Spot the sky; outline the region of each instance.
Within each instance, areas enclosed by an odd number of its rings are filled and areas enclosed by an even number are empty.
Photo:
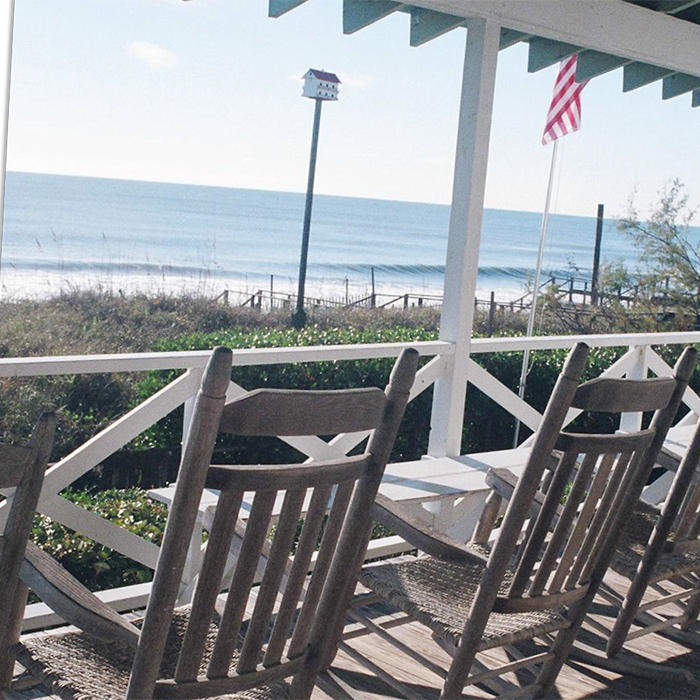
[[[317,193],[409,201],[450,203],[466,29],[459,29],[415,49],[408,46],[409,16],[399,12],[353,35],[343,36],[340,0],[311,0],[280,18],[267,18],[267,0],[15,0],[7,153],[7,170],[120,178],[302,192],[306,189],[314,101],[301,97],[301,77],[310,67],[335,72],[341,80],[339,102],[324,104],[315,187]],[[582,130],[562,139],[551,212],[595,216],[598,203],[604,203],[607,217],[624,216],[631,195],[642,212],[648,211],[663,185],[676,177],[686,185],[693,206],[700,201],[700,171],[692,154],[700,153],[700,109],[691,108],[689,95],[662,102],[660,83],[623,94],[621,69],[591,81],[582,92]],[[557,67],[529,74],[525,44],[500,52],[486,194],[486,207],[540,212],[544,205],[552,147],[540,143]],[[10,0],[0,0],[0,39],[6,42]]]

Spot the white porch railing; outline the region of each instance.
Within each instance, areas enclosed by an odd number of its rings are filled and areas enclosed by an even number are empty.
[[[159,369],[184,369],[185,373],[48,469],[39,506],[41,512],[71,528],[153,569],[160,553],[157,546],[70,502],[60,495],[61,491],[179,406],[185,404],[185,426],[209,353],[205,351],[192,352],[64,357],[0,359],[0,377],[22,377],[73,374],[129,372]],[[605,372],[611,376],[646,376],[650,371],[659,376],[670,374],[672,370],[654,350],[652,346],[675,344],[700,343],[700,332],[682,333],[479,339],[472,340],[472,354],[512,351],[570,348],[579,339],[594,347],[627,347],[628,351]],[[420,369],[411,395],[412,399],[430,386],[442,375],[454,352],[454,345],[443,341],[429,342],[234,350],[234,366],[282,364],[300,362],[355,360],[397,356],[404,347],[416,347],[423,356],[433,358]],[[465,365],[456,369],[461,375],[530,428],[536,431],[542,416],[469,357]],[[347,453],[363,439],[364,435],[339,435],[328,443],[316,437],[287,440],[310,458],[333,458]],[[695,421],[700,414],[700,397],[689,389],[684,400],[691,411],[684,422]],[[247,390],[232,381],[228,394],[230,400]],[[640,416],[628,416],[622,428],[628,429],[640,421]],[[7,510],[7,500],[0,507],[0,530],[4,527]],[[433,408],[433,421],[441,419],[442,406]]]

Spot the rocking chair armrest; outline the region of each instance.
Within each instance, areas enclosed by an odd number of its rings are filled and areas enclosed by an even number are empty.
[[[91,592],[68,572],[46,552],[32,542],[28,542],[20,576],[25,583],[54,611],[70,623],[99,639],[109,642],[122,641],[134,646],[137,645],[140,633],[137,627],[131,624]]]
[[[504,501],[510,501],[515,490],[519,478],[511,471],[507,468],[503,467],[492,467],[488,470],[485,481]],[[538,506],[542,506],[544,499],[542,493],[537,492],[534,497],[534,501]]]
[[[655,466],[664,468],[667,470],[675,473],[679,467],[681,459],[674,451],[663,445],[656,459],[656,464]]]
[[[506,468],[500,467],[489,468],[485,478],[486,484],[492,488],[497,494],[506,501],[510,501],[517,485],[517,478],[513,472]]]
[[[447,561],[470,563],[478,562],[485,563],[488,557],[482,552],[471,548],[467,545],[459,543],[448,536],[436,531],[415,515],[403,505],[392,500],[381,494],[377,494],[373,509],[373,517],[413,546],[431,556]]]

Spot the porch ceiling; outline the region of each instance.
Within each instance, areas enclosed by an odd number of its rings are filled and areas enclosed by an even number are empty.
[[[410,45],[418,46],[459,27],[466,27],[472,18],[486,18],[497,22],[501,28],[500,49],[522,42],[529,44],[528,71],[533,72],[548,67],[573,54],[578,54],[577,81],[587,80],[619,68],[623,70],[622,90],[629,91],[662,80],[662,98],[667,99],[692,92],[692,107],[700,107],[700,0],[416,0],[406,3],[389,0],[343,0],[343,31],[353,33],[397,11],[410,14]],[[269,15],[276,18],[303,4],[308,0],[269,0]]]

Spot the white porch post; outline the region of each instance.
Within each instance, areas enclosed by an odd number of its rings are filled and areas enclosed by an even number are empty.
[[[476,19],[469,22],[467,35],[454,176],[440,333],[440,339],[456,344],[456,353],[451,356],[444,375],[436,382],[432,410],[428,456],[455,456],[460,453],[464,408],[467,384],[467,362],[470,352],[484,198],[500,30],[499,24],[492,20]]]
[[[634,379],[643,379],[648,377],[648,369],[649,345],[641,345],[634,348],[636,355],[636,361],[632,368],[626,374],[627,378]],[[642,413],[622,413],[620,420],[620,430],[623,432],[634,432],[642,429]]]

